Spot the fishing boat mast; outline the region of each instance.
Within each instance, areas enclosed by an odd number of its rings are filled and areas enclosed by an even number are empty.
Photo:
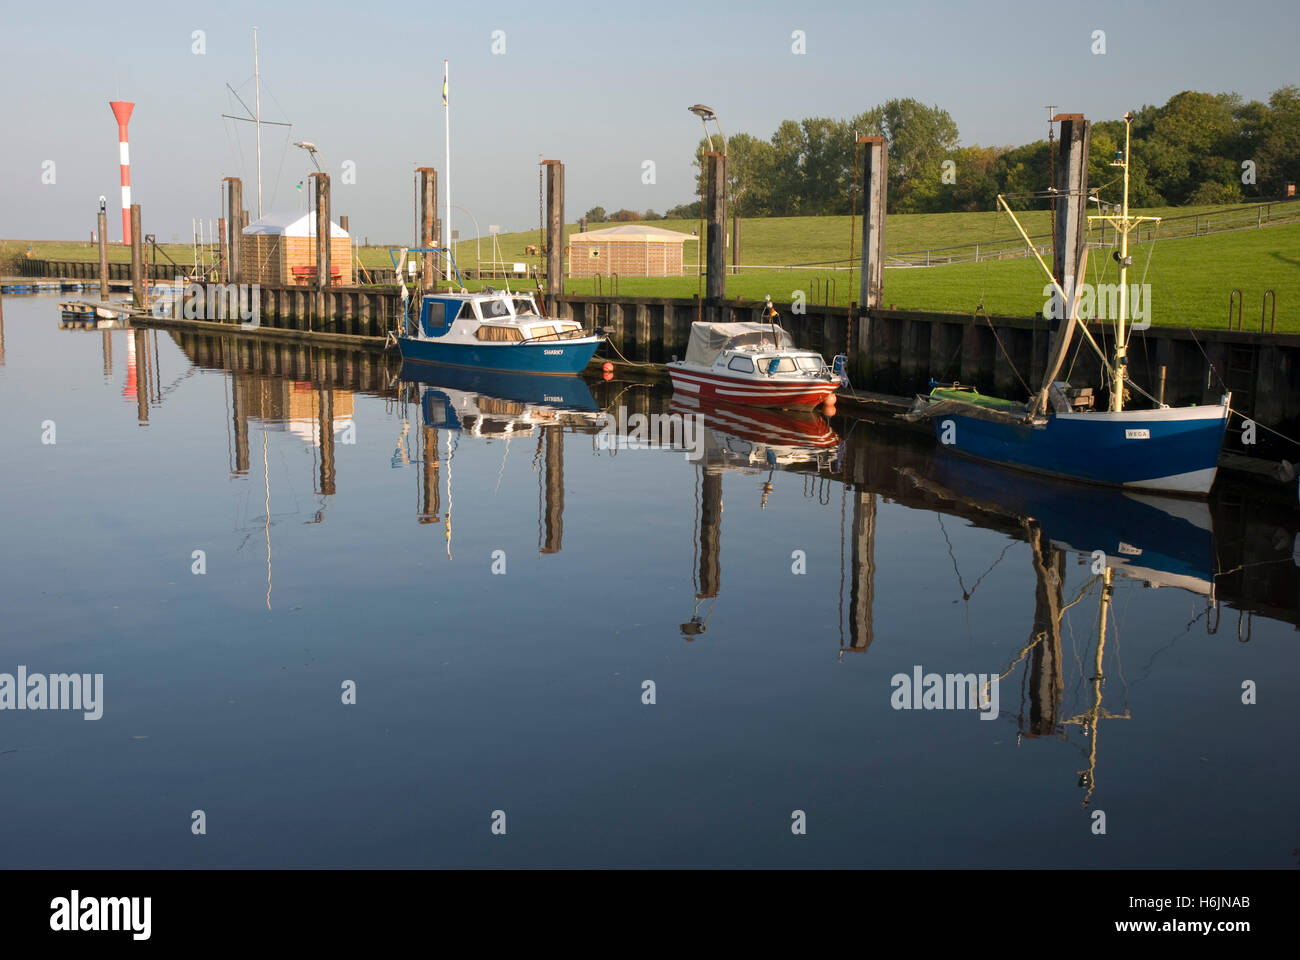
[[[1114,254],[1119,266],[1119,298],[1113,366],[1111,370],[1110,411],[1119,412],[1123,410],[1123,397],[1127,372],[1128,331],[1126,327],[1129,304],[1127,277],[1128,268],[1132,265],[1132,257],[1128,254],[1130,232],[1145,223],[1158,223],[1161,218],[1144,216],[1134,217],[1129,215],[1130,168],[1129,164],[1132,113],[1124,114],[1125,138],[1123,150],[1110,165],[1122,169],[1122,201],[1120,214],[1093,216],[1088,218],[1111,224],[1119,239],[1119,250]]]

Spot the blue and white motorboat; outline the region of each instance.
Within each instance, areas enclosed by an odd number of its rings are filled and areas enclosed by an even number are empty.
[[[604,337],[584,330],[579,322],[541,315],[531,294],[488,289],[482,292],[436,293],[421,297],[418,318],[408,321],[406,333],[397,338],[403,360],[488,371],[537,375],[572,376],[584,370]]]

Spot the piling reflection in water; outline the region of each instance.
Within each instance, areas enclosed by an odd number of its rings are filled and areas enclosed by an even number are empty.
[[[321,452],[313,487],[327,497],[336,491],[335,445],[342,428],[353,419],[357,394],[419,406],[419,430],[405,426],[396,463],[418,463],[422,472],[416,520],[433,523],[446,507],[439,475],[459,439],[535,439],[539,464],[540,550],[559,549],[563,538],[565,433],[599,434],[620,406],[635,414],[702,415],[702,456],[694,465],[698,599],[715,598],[721,586],[721,476],[736,471],[764,477],[760,504],[769,506],[775,473],[799,473],[820,486],[818,496],[829,509],[836,506],[824,485],[842,483],[850,577],[847,651],[871,647],[876,515],[880,498],[914,509],[955,517],[1028,543],[1033,550],[1041,622],[1050,622],[1059,606],[1064,552],[1087,558],[1101,550],[1107,569],[1155,587],[1177,587],[1203,596],[1214,614],[1223,606],[1241,613],[1243,639],[1253,614],[1300,624],[1295,555],[1296,513],[1253,500],[1249,491],[1225,479],[1209,502],[1142,495],[1047,480],[952,456],[923,435],[885,425],[859,424],[841,435],[818,414],[681,404],[667,390],[640,383],[492,374],[400,362],[390,353],[324,349],[238,338],[171,333],[185,354],[200,367],[228,373],[234,475],[249,472],[249,418],[292,431]],[[151,375],[145,331],[136,330],[128,341],[126,397],[148,399]],[[1219,615],[1206,616],[1209,631],[1217,631]],[[417,455],[402,451],[413,436]],[[138,411],[141,422],[148,422],[147,404]]]
[[[673,395],[668,414],[684,418],[697,417],[703,431],[695,468],[696,560],[692,563],[696,602],[690,619],[680,625],[682,636],[689,641],[706,632],[709,613],[722,588],[721,565],[723,498],[722,476],[727,470],[765,477],[761,487],[760,509],[766,509],[773,490],[773,477],[778,470],[817,475],[833,475],[838,465],[840,438],[821,415],[814,411],[775,410],[737,407]],[[685,441],[677,449],[688,450]]]
[[[449,439],[447,456],[439,457],[438,432],[478,439],[537,439],[535,462],[540,460],[539,485],[538,551],[542,554],[558,553],[562,549],[564,501],[564,433],[596,434],[603,420],[586,383],[579,377],[542,377],[471,370],[406,362],[399,373],[404,387],[412,389],[419,400],[424,440],[421,500],[417,515],[420,522],[430,522],[437,517],[439,501],[438,482],[439,462],[445,459],[448,510],[445,520],[447,540],[450,545],[451,456],[454,451]]]
[[[1034,611],[998,677],[1020,692],[1017,710],[1002,709],[1000,718],[1015,725],[1018,744],[1050,739],[1070,743],[1083,757],[1076,777],[1086,807],[1097,789],[1102,725],[1130,717],[1122,692],[1107,691],[1107,679],[1120,673],[1117,652],[1106,636],[1117,629],[1113,599],[1119,579],[1200,597],[1202,629],[1215,634],[1225,606],[1239,615],[1238,638],[1247,642],[1255,614],[1300,624],[1295,513],[1254,502],[1227,479],[1210,502],[1180,500],[1045,480],[952,456],[924,436],[905,429],[844,421],[840,431],[815,412],[796,413],[683,403],[651,385],[612,381],[589,384],[579,378],[533,378],[412,365],[397,370],[387,357],[181,336],[181,346],[196,362],[229,372],[235,476],[249,472],[248,420],[291,430],[320,450],[315,490],[324,499],[336,493],[334,446],[340,425],[351,420],[357,392],[389,399],[401,424],[392,466],[419,469],[416,523],[443,525],[448,557],[452,557],[453,460],[460,441],[526,440],[535,444],[533,464],[538,476],[538,552],[555,555],[564,547],[566,434],[586,435],[593,446],[621,407],[636,413],[701,417],[700,457],[690,466],[691,490],[680,489],[674,499],[682,510],[691,497],[693,609],[678,630],[687,642],[701,638],[719,601],[745,605],[753,596],[742,583],[724,600],[723,490],[726,475],[758,477],[757,507],[780,511],[791,487],[781,488],[780,475],[798,475],[803,497],[840,514],[839,653],[869,654],[874,646],[879,556],[876,540],[882,502],[927,516],[955,518],[1028,545]],[[1094,621],[1096,631],[1074,667],[1064,652],[1063,629],[1073,611]],[[968,603],[987,571],[971,581],[957,569],[956,597]],[[1074,562],[1091,567],[1091,576],[1066,596],[1066,579]],[[690,448],[686,442],[659,446],[675,454]],[[132,355],[145,356],[145,344],[136,336]],[[148,393],[147,362],[137,395]],[[268,606],[270,538],[268,518]]]
[[[1282,732],[1295,720],[1284,690],[1295,669],[1296,515],[1261,502],[1268,492],[1225,484],[1199,512],[1118,494],[1103,502],[1064,484],[1036,485],[1011,472],[980,474],[904,426],[836,418],[791,444],[786,424],[745,424],[753,412],[706,411],[698,461],[675,449],[608,446],[591,417],[673,412],[669,392],[625,377],[535,397],[481,384],[404,381],[394,353],[311,349],[266,337],[112,333],[113,381],[102,381],[104,339],[24,320],[10,301],[1,387],[9,461],[5,614],[16,639],[52,637],[71,668],[111,668],[120,695],[101,726],[14,715],[18,751],[0,759],[29,790],[10,792],[14,819],[39,828],[13,834],[9,860],[74,868],[186,864],[190,846],[139,828],[179,790],[244,818],[211,866],[508,866],[729,865],[1127,867],[1292,864],[1294,817],[1286,802],[1300,784]],[[890,677],[916,667],[1002,678],[998,713],[894,710]],[[531,839],[485,852],[474,812],[514,803]],[[97,820],[86,825],[55,767],[105,797]],[[337,706],[338,682],[358,680],[362,714]],[[112,510],[86,484],[142,491]],[[786,812],[806,809],[810,833],[791,846]],[[58,447],[38,447],[37,424],[58,420]],[[1103,810],[1117,837],[1093,840],[1089,821]],[[308,848],[282,828],[307,811]],[[1259,680],[1258,704],[1238,704],[1245,679]],[[1033,843],[1009,843],[1030,810]],[[302,790],[342,771],[341,790]],[[659,705],[643,705],[643,680],[656,681]],[[509,554],[509,574],[492,576],[496,550]],[[177,723],[186,725],[185,750],[170,750]],[[807,552],[806,577],[791,565],[794,548]],[[356,445],[336,426],[353,415]],[[150,427],[137,428],[142,395]]]

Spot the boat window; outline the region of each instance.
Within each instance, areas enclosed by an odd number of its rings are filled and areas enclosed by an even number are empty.
[[[732,358],[728,364],[728,369],[730,369],[742,372],[752,373],[754,369],[753,362],[749,357],[737,356]]]
[[[487,300],[479,301],[479,307],[481,315],[484,319],[492,318],[505,317],[509,316],[509,308],[505,300]]]
[[[547,337],[554,338],[556,333],[555,327],[551,325],[536,325],[531,328],[531,338],[543,338]]]
[[[791,373],[796,371],[796,365],[793,359],[788,357],[779,357],[777,358],[765,358],[762,362],[768,373]]]
[[[817,371],[824,367],[824,361],[821,357],[807,356],[800,356],[795,358],[800,369],[810,371]]]
[[[476,334],[477,338],[482,341],[496,342],[519,341],[523,339],[520,330],[514,327],[483,324],[479,327]]]
[[[536,310],[531,301],[527,298],[517,298],[513,300],[514,313],[519,316],[532,315],[536,315]]]
[[[439,301],[429,301],[426,306],[426,313],[424,327],[425,335],[434,335],[435,332],[444,330],[447,324],[445,313],[445,304]]]

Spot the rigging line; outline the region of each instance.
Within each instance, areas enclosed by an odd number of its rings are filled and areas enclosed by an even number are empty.
[[[959,570],[951,542],[946,532],[946,527],[944,526],[942,514],[936,513],[940,528],[948,548],[948,552],[954,568],[963,596],[964,601],[969,599],[970,595],[966,589]]]
[[[233,142],[235,146],[235,152],[238,158],[239,168],[241,174],[245,168],[245,161],[242,149],[242,143],[238,135],[234,132],[236,128],[231,127],[229,119],[225,124],[227,133],[228,143]]]
[[[1186,315],[1174,295],[1172,286],[1166,285],[1157,265],[1155,270],[1163,288],[1168,287],[1167,291],[1171,300],[1174,304],[1175,312],[1190,334],[1194,342],[1205,358],[1212,374],[1219,382],[1224,392],[1229,392],[1226,382],[1219,374],[1213,362],[1196,336],[1194,328],[1186,321]]]
[[[1032,395],[1034,392],[1028,386],[1016,367],[1009,353],[1003,344],[986,310],[984,317],[989,328],[992,333],[999,348],[1006,358],[1008,364],[1019,381],[1024,388],[1027,395]]]
[[[1148,253],[1141,280],[1139,282],[1139,288],[1144,285],[1152,263],[1152,258],[1157,238],[1153,235],[1148,242]],[[1125,345],[1129,343],[1136,324],[1131,324],[1128,330]],[[1145,326],[1142,330],[1143,335],[1142,339],[1145,347]],[[1128,296],[1127,289],[1124,296]],[[1150,308],[1150,304],[1148,304],[1148,311]]]
[[[281,180],[282,173],[289,143],[289,139],[292,135],[291,130],[285,130],[285,142],[282,147],[282,152],[280,162],[276,172],[276,177],[272,187],[272,193],[270,205],[271,209],[274,209],[276,197],[278,196],[278,187]]]
[[[1270,427],[1251,418],[1246,414],[1230,407],[1230,411],[1246,419],[1251,419],[1256,425],[1277,436],[1295,445],[1300,446],[1300,442]]]
[[[249,108],[236,91],[228,82],[226,87],[244,109],[248,115],[248,119],[256,121],[256,116],[253,110]],[[245,84],[248,83],[246,79]]]
[[[1031,650],[1046,638],[1045,632],[1039,631],[1031,642],[1022,648],[1018,655],[1008,666],[1004,673],[1000,675],[999,680],[1006,678]],[[1058,631],[1067,611],[1082,600],[1093,584],[1100,577],[1094,576],[1083,585],[1075,599],[1062,608],[1056,619]]]
[[[1231,569],[1220,571],[1213,575],[1216,580],[1220,577],[1227,576],[1239,572],[1248,568],[1279,563],[1293,563],[1293,557],[1281,557],[1270,560],[1266,560],[1243,563]]]
[[[982,580],[1003,560],[1006,554],[1017,542],[1013,540],[1009,542],[997,559],[975,582],[972,586],[970,593],[972,596]]]
[[[506,463],[510,448],[510,442],[512,437],[508,435],[505,439],[505,453],[502,460],[496,486],[494,489],[494,495],[498,492],[504,473]]]

